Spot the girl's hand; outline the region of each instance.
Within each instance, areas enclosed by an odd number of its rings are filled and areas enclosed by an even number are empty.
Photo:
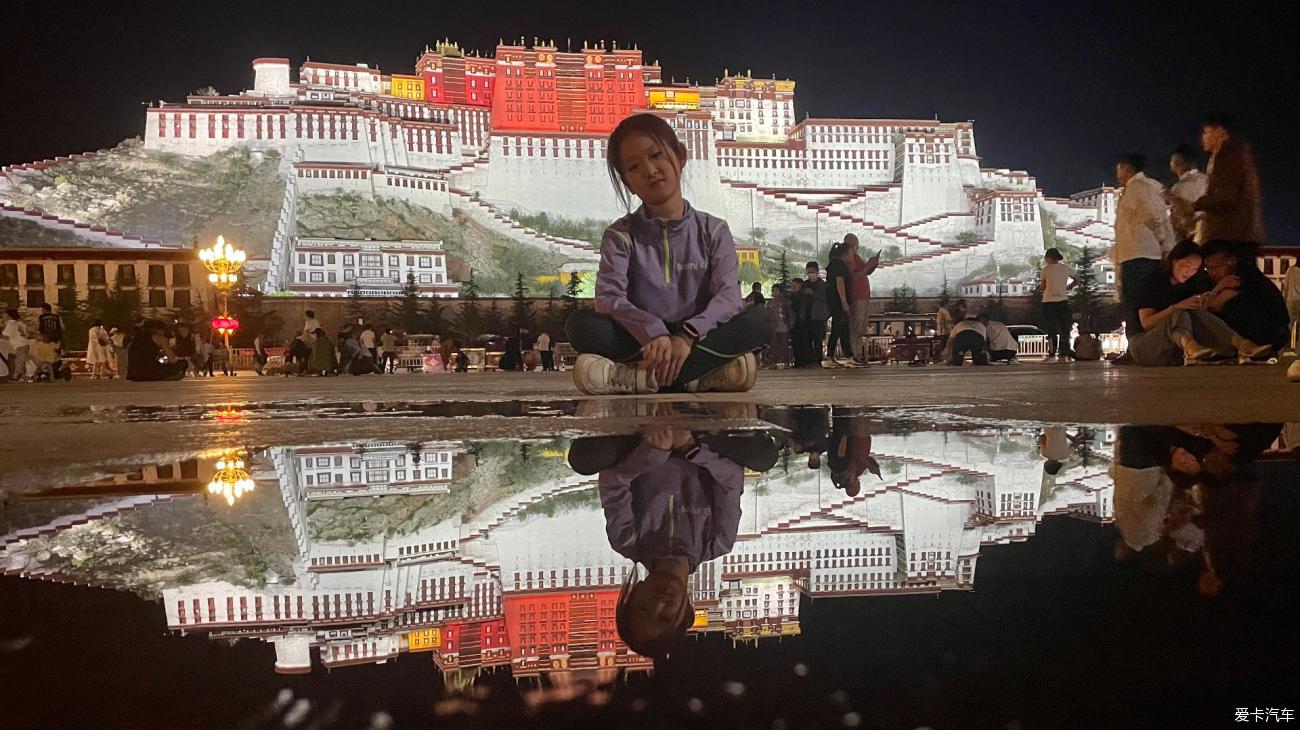
[[[673,384],[680,374],[684,362],[689,355],[693,346],[689,339],[678,336],[668,338],[670,342],[667,361],[658,373],[660,386],[664,386]]]
[[[1202,296],[1198,294],[1187,298],[1173,305],[1177,309],[1194,311],[1204,309],[1204,300]]]
[[[651,340],[642,347],[642,362],[645,367],[657,374],[668,358],[671,348],[670,336],[664,335]]]

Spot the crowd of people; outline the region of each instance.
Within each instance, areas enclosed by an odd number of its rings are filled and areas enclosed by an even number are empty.
[[[1223,117],[1206,118],[1201,130],[1201,147],[1210,156],[1206,174],[1199,171],[1194,151],[1183,145],[1170,156],[1169,167],[1178,179],[1168,190],[1145,173],[1146,160],[1141,154],[1124,154],[1116,165],[1116,178],[1122,190],[1117,206],[1113,258],[1129,346],[1126,359],[1140,366],[1160,366],[1232,359],[1242,364],[1264,360],[1294,346],[1297,315],[1300,311],[1300,267],[1291,267],[1282,292],[1257,268],[1255,250],[1264,237],[1260,184],[1250,146],[1233,136],[1231,120]],[[1287,376],[1300,382],[1300,367],[1293,363]]]

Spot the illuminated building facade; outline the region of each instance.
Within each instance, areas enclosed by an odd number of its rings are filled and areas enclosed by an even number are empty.
[[[490,56],[468,53],[450,41],[425,49],[410,74],[384,75],[370,66],[305,62],[293,82],[286,59],[257,59],[254,89],[236,96],[191,97],[183,104],[164,104],[146,110],[145,148],[199,156],[237,145],[280,150],[299,164],[356,164],[378,175],[428,174],[443,184],[404,199],[446,214],[453,208],[520,243],[588,261],[595,255],[589,243],[550,240],[520,226],[500,225],[512,209],[578,219],[611,220],[624,213],[611,191],[605,166],[607,134],[627,115],[644,111],[664,117],[689,149],[683,185],[694,206],[728,219],[733,231],[767,229],[770,240],[798,239],[820,254],[851,232],[867,250],[897,250],[872,279],[883,288],[906,284],[925,294],[946,279],[960,285],[992,260],[1024,262],[1043,250],[1041,211],[1049,211],[1060,238],[1104,249],[1113,239],[1114,190],[1104,189],[1063,199],[1045,197],[1027,171],[982,167],[971,121],[795,117],[795,81],[726,72],[713,85],[664,83],[659,65],[645,60],[641,50],[608,43],[561,44],[521,40],[497,45]],[[289,284],[282,270],[290,261],[286,250],[272,256],[271,287]]]

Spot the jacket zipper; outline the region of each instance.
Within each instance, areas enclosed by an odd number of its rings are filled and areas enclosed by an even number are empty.
[[[671,262],[669,240],[666,221],[663,225],[663,242],[664,264],[664,275],[666,284],[671,284]]]

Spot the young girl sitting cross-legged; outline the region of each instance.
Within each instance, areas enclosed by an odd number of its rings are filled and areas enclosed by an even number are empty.
[[[579,354],[573,371],[576,388],[587,394],[643,394],[661,392],[742,392],[754,387],[757,375],[756,352],[770,343],[772,326],[769,310],[759,307],[742,310],[737,257],[727,222],[691,207],[680,192],[686,149],[667,122],[652,114],[637,114],[620,123],[609,139],[607,164],[616,192],[629,210],[633,194],[643,202],[640,207],[612,224],[603,235],[594,311],[578,310],[566,321],[566,335]]]

